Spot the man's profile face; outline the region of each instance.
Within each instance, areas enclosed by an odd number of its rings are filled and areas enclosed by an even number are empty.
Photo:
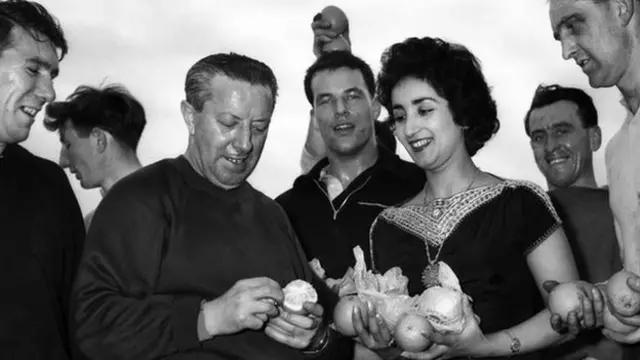
[[[529,117],[530,142],[538,168],[545,177],[550,185],[557,188],[563,188],[573,186],[580,180],[581,176],[587,175],[588,164],[592,163],[592,152],[596,150],[599,143],[592,142],[593,131],[597,131],[597,127],[590,129],[585,128],[578,112],[578,106],[571,101],[561,100],[540,108],[532,110]]]
[[[210,83],[210,97],[205,102],[202,110],[198,111],[185,101],[183,105],[183,115],[187,121],[193,124],[190,130],[193,144],[197,153],[197,158],[191,160],[197,162],[196,166],[209,181],[224,189],[234,188],[242,184],[254,170],[262,153],[267,136],[274,105],[273,95],[268,87],[260,85],[254,85],[244,81],[231,79],[223,75],[215,75]]]
[[[0,55],[0,143],[16,143],[26,140],[36,116],[45,104],[54,100],[55,94],[53,87],[53,80],[58,74],[58,57],[55,47],[48,41],[37,41],[22,27],[16,26],[11,30],[12,42]]]
[[[573,59],[589,78],[589,82],[592,87],[608,87],[616,85],[625,74],[629,65],[629,38],[620,23],[620,19],[616,14],[617,6],[610,2],[596,3],[592,0],[550,0],[549,15],[554,36],[562,45],[562,55],[565,60]]]
[[[73,125],[71,121],[67,120],[60,129],[60,141],[62,145],[60,155],[60,166],[68,169],[76,178],[84,189],[90,189],[100,187],[104,179],[103,173],[106,168],[102,161],[102,155],[98,148],[97,139],[90,134],[82,136]]]
[[[311,83],[311,88],[313,95],[313,112],[319,128],[320,133],[326,145],[327,150],[342,155],[356,155],[374,135],[373,122],[379,114],[380,107],[372,98],[367,89],[362,73],[358,70],[346,68],[340,68],[335,70],[325,70],[317,72],[313,77]]]

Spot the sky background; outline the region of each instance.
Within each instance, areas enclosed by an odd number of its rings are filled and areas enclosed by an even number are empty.
[[[536,167],[523,126],[523,119],[537,85],[542,82],[582,87],[593,96],[603,132],[603,147],[595,155],[596,178],[600,185],[605,185],[604,146],[622,123],[625,113],[619,103],[620,97],[616,89],[590,90],[586,77],[574,63],[562,60],[560,45],[552,37],[546,0],[354,0],[317,1],[313,0],[134,0],[41,0],[43,4],[61,21],[70,46],[70,52],[61,63],[61,73],[55,84],[59,101],[65,98],[80,84],[97,86],[108,83],[119,83],[127,87],[145,106],[148,122],[137,151],[143,165],[183,153],[187,144],[187,132],[179,110],[180,101],[184,98],[184,78],[189,67],[201,58],[212,53],[233,51],[257,58],[272,68],[279,82],[280,94],[262,158],[249,182],[272,198],[288,189],[299,172],[299,160],[306,133],[310,106],[304,96],[303,79],[305,70],[314,60],[310,24],[312,17],[326,5],[337,5],[346,12],[350,20],[353,52],[368,62],[376,73],[380,67],[380,55],[387,47],[408,37],[436,36],[467,46],[480,60],[498,106],[502,129],[474,158],[482,169],[504,177],[532,180],[545,187],[544,179]],[[57,162],[60,148],[58,136],[44,129],[41,115],[24,146],[36,154]],[[99,190],[83,190],[75,178],[69,178],[85,214],[95,208],[100,199]],[[403,149],[399,149],[400,156],[409,159]]]

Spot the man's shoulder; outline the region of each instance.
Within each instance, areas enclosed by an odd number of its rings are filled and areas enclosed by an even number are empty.
[[[178,173],[177,169],[172,164],[173,159],[163,159],[143,167],[121,179],[106,193],[105,199],[114,197],[121,198],[128,198],[133,197],[139,199],[146,197],[159,195],[167,193],[167,188],[171,186],[171,181]]]
[[[12,145],[10,155],[14,158],[15,162],[19,162],[21,171],[15,175],[22,177],[31,177],[34,181],[42,182],[41,185],[46,186],[50,186],[69,185],[68,180],[62,168],[57,164],[49,160],[33,154],[31,152],[19,145]]]
[[[264,213],[265,217],[268,217],[272,219],[277,218],[287,219],[287,216],[283,206],[278,199],[284,195],[283,193],[275,199],[273,199],[262,192],[256,189],[251,186],[251,190],[254,198],[256,202],[261,208]]]
[[[314,188],[309,186],[313,183],[314,175],[312,170],[310,173],[304,174],[299,175],[294,181],[292,187],[287,190],[275,198],[275,202],[285,207],[294,201],[302,196],[304,197],[307,192]]]

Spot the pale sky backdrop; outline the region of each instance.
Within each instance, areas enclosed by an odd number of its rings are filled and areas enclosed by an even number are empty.
[[[343,8],[350,19],[353,52],[370,64],[376,73],[380,67],[380,54],[390,45],[411,36],[433,36],[464,44],[479,58],[498,105],[501,127],[499,132],[475,158],[482,169],[505,177],[528,179],[545,186],[543,177],[538,173],[523,127],[523,119],[536,87],[540,82],[579,86],[593,96],[598,109],[605,144],[621,124],[625,114],[619,103],[620,96],[616,89],[594,90],[589,88],[586,77],[576,65],[561,58],[560,46],[552,37],[546,0],[331,0],[65,0],[42,0],[43,4],[61,21],[70,45],[70,52],[61,64],[61,74],[55,83],[58,99],[64,99],[80,84],[96,85],[115,82],[125,85],[145,105],[148,122],[138,150],[143,165],[183,153],[186,147],[188,135],[179,110],[179,103],[184,98],[183,83],[188,68],[199,59],[211,53],[233,51],[255,57],[272,67],[279,81],[280,94],[262,158],[249,182],[272,198],[288,189],[299,172],[299,157],[305,138],[310,107],[304,95],[303,78],[306,68],[313,62],[311,18],[325,6],[332,4]],[[40,116],[24,146],[38,155],[57,162],[60,148],[57,135],[44,129]],[[75,178],[70,178],[84,214],[96,207],[100,199],[98,190],[82,190]],[[605,184],[604,145],[595,157],[597,179],[600,185]]]

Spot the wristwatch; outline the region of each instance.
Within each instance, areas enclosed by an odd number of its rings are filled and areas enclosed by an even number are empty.
[[[308,347],[302,350],[302,353],[307,356],[313,356],[325,350],[330,340],[330,330],[329,326],[323,325],[318,331],[312,339]]]

